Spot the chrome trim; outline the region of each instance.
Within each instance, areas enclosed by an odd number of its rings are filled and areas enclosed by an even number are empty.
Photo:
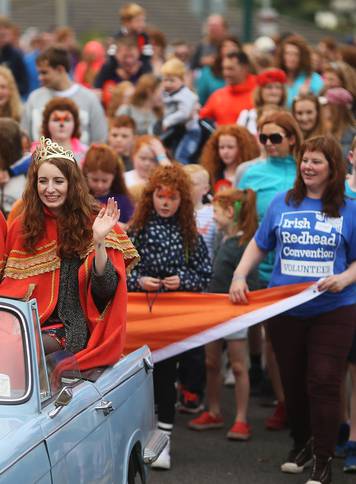
[[[152,360],[150,356],[145,356],[143,359],[144,366],[147,373],[152,372],[154,367],[153,361]]]
[[[167,434],[156,428],[151,436],[143,451],[143,459],[145,464],[152,464],[158,458],[162,451],[166,446],[169,440]]]
[[[25,342],[24,346],[25,352],[25,372],[27,369],[28,381],[27,390],[24,395],[19,398],[7,399],[0,399],[0,404],[20,404],[28,399],[32,391],[33,380],[32,375],[32,364],[29,341],[29,336],[26,321],[22,312],[17,308],[11,305],[7,305],[3,303],[0,303],[0,310],[4,309],[8,312],[15,313],[18,317],[22,326]]]
[[[114,408],[111,401],[101,400],[100,405],[96,406],[95,409],[97,411],[103,411],[103,413],[106,417],[107,416],[112,412],[114,411]]]

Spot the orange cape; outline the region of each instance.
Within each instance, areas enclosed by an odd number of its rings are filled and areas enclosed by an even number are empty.
[[[128,317],[125,353],[129,353],[145,344],[149,346],[153,354],[153,358],[156,362],[218,339],[243,328],[251,326],[316,297],[320,294],[310,282],[285,286],[274,287],[249,293],[249,305],[237,305],[230,302],[228,295],[224,294],[208,294],[177,292],[159,294],[152,307],[152,313],[149,309],[149,301],[154,302],[152,293],[148,299],[144,293],[129,293],[128,304]]]
[[[105,242],[108,255],[119,276],[119,283],[113,298],[101,314],[98,311],[91,295],[90,276],[94,255],[94,247],[90,246],[83,256],[84,260],[79,270],[78,276],[81,306],[86,317],[90,334],[87,347],[75,355],[81,370],[102,366],[112,365],[120,359],[124,345],[126,326],[127,291],[126,286],[126,269],[130,269],[138,260],[138,254],[131,242],[118,225],[108,235]],[[0,295],[22,299],[36,298],[41,325],[45,322],[52,313],[56,305],[59,292],[60,272],[60,258],[57,254],[57,223],[55,217],[46,214],[46,228],[44,238],[38,243],[34,253],[29,253],[24,250],[22,231],[22,216],[17,217],[9,228],[5,252],[6,262],[4,270],[4,278],[0,285]]]
[[[0,274],[2,273],[5,263],[5,244],[7,233],[7,224],[5,219],[1,211],[0,212]]]

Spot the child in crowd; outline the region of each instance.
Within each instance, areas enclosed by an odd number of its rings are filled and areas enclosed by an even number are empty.
[[[108,104],[107,111],[107,115],[109,119],[116,117],[117,110],[124,104],[127,104],[134,92],[135,88],[134,84],[129,81],[123,81],[113,87],[111,91],[111,98]]]
[[[146,31],[146,12],[144,8],[136,3],[131,2],[123,5],[119,10],[120,24],[121,22],[120,30],[116,35],[117,38],[129,35],[135,35],[137,38],[137,44],[141,53],[141,61],[149,63],[153,53],[152,45],[150,44],[149,37]]]
[[[117,109],[116,115],[127,115],[134,119],[136,126],[136,131],[138,135],[148,134],[152,134],[154,125],[156,124],[161,113],[160,104],[161,104],[160,81],[157,77],[152,74],[143,74],[137,82],[134,92],[128,101]]]
[[[80,142],[80,126],[79,111],[77,106],[70,98],[58,97],[49,101],[45,106],[42,119],[42,134],[45,138],[49,138],[60,145],[66,150],[72,151],[77,161],[80,165],[88,148],[88,146]],[[32,147],[33,152],[39,142],[35,142]]]
[[[141,261],[132,271],[127,281],[129,291],[146,291],[148,302],[151,306],[161,291],[205,291],[210,279],[211,265],[206,246],[202,238],[197,232],[189,178],[177,162],[169,166],[159,166],[154,169],[144,189],[130,225],[129,234],[141,257]],[[170,435],[173,428],[176,398],[177,358],[172,357],[155,364],[154,373],[155,400],[158,412],[158,427]],[[169,443],[152,466],[167,469],[171,466]]]
[[[220,179],[226,179],[234,185],[237,168],[243,162],[254,159],[259,156],[260,150],[256,138],[245,127],[234,125],[226,125],[218,128],[211,136],[204,147],[200,161],[200,163],[209,173],[212,186]]]
[[[228,293],[234,270],[242,255],[247,244],[253,236],[257,228],[256,199],[255,193],[251,190],[239,190],[231,188],[217,193],[213,198],[214,218],[215,222],[223,237],[214,258],[212,279],[209,286],[209,292],[218,293]],[[247,421],[247,413],[250,387],[247,363],[247,340],[248,328],[226,336],[229,357],[235,380],[236,414],[235,422],[227,434],[228,438],[234,440],[248,440],[251,436],[251,429]],[[188,423],[189,428],[196,430],[203,430],[223,427],[224,423],[221,413],[220,402],[221,374],[221,359],[223,347],[223,340],[219,340],[206,345],[207,392],[208,410]],[[249,282],[251,289],[258,289],[258,274],[254,271]]]
[[[120,164],[118,163],[116,154],[112,148],[104,144],[92,144],[86,155],[83,164],[82,169],[87,181],[91,193],[101,204],[106,205],[109,198],[113,198],[117,203],[120,210],[120,222],[126,225],[133,213],[133,204],[130,198],[127,188],[125,184],[123,172]]]
[[[179,395],[178,410],[182,413],[199,413],[203,408],[203,397],[205,389],[206,378],[205,373],[205,354],[204,347],[197,347],[180,355],[179,368]],[[213,255],[213,248],[216,232],[216,226],[213,219],[213,208],[211,203],[202,204],[204,199],[210,190],[209,178],[209,174],[201,165],[189,164],[183,168],[188,175],[192,185],[192,198],[195,211],[195,218],[198,232],[203,238],[208,250],[211,260]]]
[[[108,144],[116,153],[118,157],[122,160],[125,171],[133,170],[132,157],[132,150],[135,139],[136,125],[134,120],[130,117],[126,115],[121,115],[110,119],[109,124]]]
[[[134,186],[145,184],[147,181],[153,168],[158,164],[169,164],[170,162],[167,156],[164,148],[161,142],[156,137],[149,135],[143,135],[136,138],[133,148],[132,153],[133,164],[134,168],[132,170],[125,172],[125,182],[129,189]]]
[[[211,259],[213,255],[213,249],[216,232],[216,226],[213,217],[213,207],[211,203],[204,203],[204,199],[208,194],[210,190],[209,175],[208,171],[200,165],[192,164],[184,166],[184,170],[190,178],[192,185],[192,196],[194,207],[198,232],[202,235],[208,249]]]
[[[198,96],[186,86],[184,82],[185,74],[185,65],[178,58],[171,58],[161,68],[163,92],[163,98],[164,110],[162,122],[162,129],[163,133],[161,138],[166,146],[170,147],[176,159],[185,165],[190,162],[189,156],[194,153],[200,141],[200,130],[198,118]],[[191,146],[192,142],[194,146]]]

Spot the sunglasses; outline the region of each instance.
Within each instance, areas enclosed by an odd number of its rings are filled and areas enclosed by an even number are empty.
[[[271,143],[274,144],[281,144],[284,138],[288,137],[279,133],[273,133],[269,135],[267,135],[262,133],[260,134],[259,135],[259,140],[262,145],[266,145],[266,144],[269,139]]]

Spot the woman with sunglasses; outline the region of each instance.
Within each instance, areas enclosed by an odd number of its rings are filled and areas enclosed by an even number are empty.
[[[297,123],[291,114],[285,111],[279,111],[267,115],[261,118],[259,125],[259,141],[264,148],[267,156],[265,160],[259,161],[247,168],[238,184],[238,188],[243,189],[250,188],[256,192],[257,202],[257,210],[259,221],[262,220],[271,201],[278,192],[290,189],[293,185],[296,174],[296,164],[295,157],[302,143],[302,134]],[[266,330],[266,364],[276,398],[278,403],[273,414],[265,422],[266,428],[270,430],[280,430],[285,428],[287,422],[284,401],[284,396],[280,380],[278,368],[268,335]],[[272,273],[275,254],[271,253],[259,264],[260,287],[267,287]]]
[[[304,143],[298,155],[297,175],[293,188],[275,196],[254,238],[247,247],[234,275],[230,290],[230,296],[233,302],[247,303],[248,299],[245,278],[256,264],[260,262],[270,250],[275,250],[275,262],[269,286],[318,281],[318,290],[322,293],[315,299],[270,319],[267,323],[281,373],[291,434],[295,444],[281,468],[282,472],[299,473],[313,460],[313,466],[308,484],[331,484],[331,462],[337,438],[340,414],[340,387],[355,329],[356,311],[356,201],[345,197],[345,166],[340,145],[333,136],[327,135],[311,138]]]

